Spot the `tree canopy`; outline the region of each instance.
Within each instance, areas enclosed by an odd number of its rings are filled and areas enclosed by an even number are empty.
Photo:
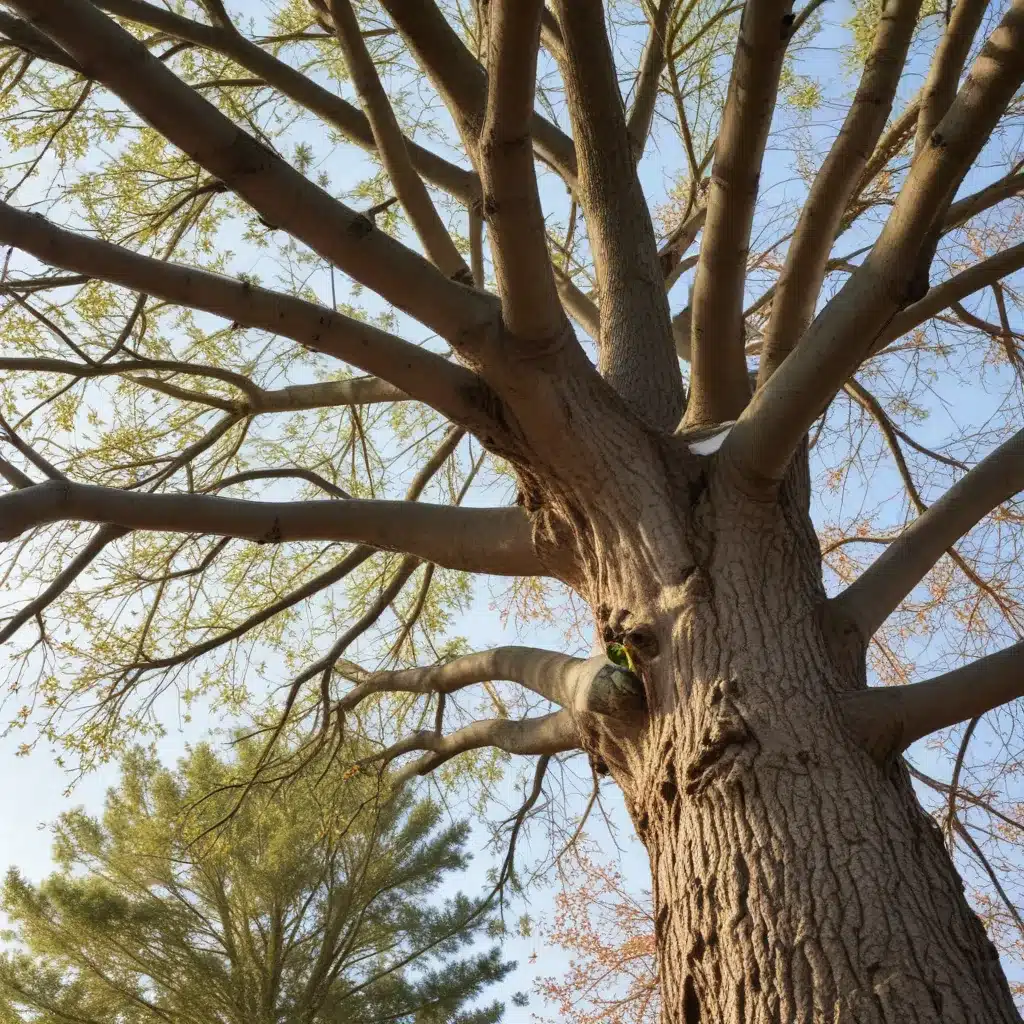
[[[13,867],[8,873],[0,906],[11,924],[12,948],[0,958],[0,1017],[6,1021],[198,1024],[270,1022],[405,1022],[419,1024],[491,1024],[502,1019],[502,1003],[483,1004],[478,997],[515,966],[502,960],[498,946],[485,947],[489,916],[479,903],[459,894],[443,901],[438,893],[468,861],[466,824],[443,825],[441,808],[406,791],[387,799],[377,772],[351,774],[340,761],[326,759],[276,792],[262,787],[235,810],[235,789],[256,766],[262,748],[251,738],[239,746],[237,758],[225,762],[207,745],[198,746],[172,771],[138,749],[125,759],[122,783],[110,791],[101,819],[80,810],[64,813],[54,827],[55,872],[35,886]]]
[[[906,979],[928,974],[937,1015],[970,1000],[993,1016],[1002,987],[910,788],[939,812],[941,842],[961,859],[991,932],[1012,955],[1021,918],[1006,868],[1020,840],[1015,700],[1021,693],[1021,316],[1024,29],[1022,0],[861,3],[693,0],[488,0],[286,0],[266,8],[196,0],[9,0],[3,18],[2,121],[10,149],[0,210],[4,338],[0,369],[7,491],[0,495],[12,718],[56,747],[67,765],[89,768],[164,725],[166,697],[258,712],[268,753],[253,766],[258,781],[300,770],[348,732],[361,732],[398,781],[417,776],[487,794],[509,755],[530,756],[524,804],[507,829],[545,810],[559,840],[576,826],[559,818],[562,769],[582,750],[582,779],[610,774],[651,857],[666,1014],[754,1014],[777,994],[760,986],[795,939],[779,924],[792,912],[815,935],[834,924],[820,909],[884,878],[865,905],[908,917],[879,956],[901,964],[898,1008],[926,1005]],[[494,603],[517,628],[557,624],[571,653],[516,646],[474,652],[459,617],[482,599],[473,577],[490,576]],[[763,801],[776,766],[815,797],[716,821],[733,872],[705,863],[714,800],[739,778]],[[771,850],[796,887],[845,843],[872,852],[815,903],[756,874],[750,842]],[[824,999],[840,1017],[878,981],[873,948],[813,976],[800,1006]],[[767,920],[754,961],[701,914],[746,921],[750,875]],[[920,934],[951,936],[941,956],[909,951]],[[287,727],[306,730],[284,759],[270,748]],[[736,986],[714,981],[729,956]],[[817,860],[799,834],[830,847]],[[918,889],[943,894],[904,906]]]

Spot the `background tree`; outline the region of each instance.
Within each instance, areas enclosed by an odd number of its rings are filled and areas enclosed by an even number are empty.
[[[102,820],[78,810],[64,814],[54,827],[57,871],[36,887],[11,868],[1,902],[16,946],[0,958],[0,1017],[6,1021],[201,1024],[269,1022],[414,1022],[420,1024],[486,1024],[503,1019],[500,1002],[472,1009],[486,987],[502,979],[514,965],[502,962],[498,946],[465,954],[484,940],[489,919],[478,904],[460,895],[441,905],[437,892],[467,861],[465,824],[441,826],[439,807],[402,791],[392,800],[381,799],[377,772],[350,774],[337,759],[276,789],[261,787],[232,815],[235,787],[256,767],[261,747],[248,739],[233,762],[221,761],[207,745],[198,746],[171,772],[138,750],[126,759],[122,784],[109,792]]]
[[[572,751],[613,777],[649,857],[664,1020],[1017,1021],[1010,988],[948,852],[981,864],[992,936],[1021,919],[1003,876],[1019,829],[1013,699],[1020,695],[1020,350],[1020,87],[1024,72],[1024,7],[1011,3],[821,5],[561,2],[283,4],[271,11],[126,0],[9,0],[4,123],[12,146],[0,238],[12,250],[5,273],[5,414],[10,430],[0,517],[14,599],[0,638],[14,641],[15,717],[87,767],[161,721],[161,693],[236,705],[264,701],[267,749],[253,770],[262,779],[297,771],[345,729],[385,735],[379,758],[445,786],[495,781],[501,752],[538,758],[513,834],[542,807],[555,824]],[[472,595],[465,574],[508,576],[511,608],[531,617],[564,603],[626,667],[522,647],[472,654],[450,627]],[[945,783],[928,757],[913,769],[945,802],[941,827],[921,811],[902,752],[929,734],[951,755]],[[272,747],[287,720],[310,737],[287,762]]]

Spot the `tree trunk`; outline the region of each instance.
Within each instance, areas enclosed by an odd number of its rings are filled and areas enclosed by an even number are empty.
[[[866,685],[863,643],[835,620],[824,596],[818,543],[810,521],[805,455],[780,492],[767,499],[740,493],[723,472],[699,472],[675,504],[687,517],[673,536],[635,529],[620,539],[616,559],[605,559],[596,608],[607,639],[626,637],[637,647],[651,714],[647,726],[630,736],[595,727],[586,745],[615,775],[651,861],[664,1024],[985,1022],[1020,1022],[994,946],[967,901],[936,824],[919,806],[902,761],[880,766],[858,747],[837,714],[839,697]],[[651,566],[681,560],[691,562],[675,586],[650,580]]]

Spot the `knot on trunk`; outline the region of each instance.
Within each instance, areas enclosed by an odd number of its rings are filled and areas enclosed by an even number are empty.
[[[757,740],[730,693],[735,693],[736,682],[729,681],[722,683],[716,683],[712,690],[708,714],[709,720],[702,733],[696,749],[686,767],[686,793],[691,796],[700,795],[711,784],[727,775],[732,768],[748,765],[759,747]]]

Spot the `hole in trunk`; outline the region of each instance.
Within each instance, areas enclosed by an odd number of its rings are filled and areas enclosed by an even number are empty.
[[[692,975],[687,975],[684,983],[683,1000],[683,1017],[685,1024],[700,1024],[701,1018],[701,1009],[699,1000],[695,990]]]

